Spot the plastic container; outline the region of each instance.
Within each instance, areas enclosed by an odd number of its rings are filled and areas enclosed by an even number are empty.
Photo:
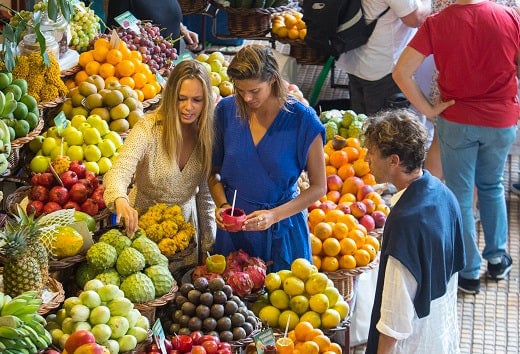
[[[51,20],[48,16],[46,12],[42,12],[41,16],[40,25],[40,29],[42,33],[49,32],[53,34],[55,39],[59,46],[59,57],[56,57],[57,59],[62,56],[67,52],[68,48],[69,40],[70,36],[69,31],[69,24],[61,14],[58,14],[56,21]]]
[[[32,33],[24,36],[22,41],[20,42],[18,47],[19,55],[28,55],[34,52],[40,52],[40,46],[36,38],[36,34]],[[45,40],[46,44],[46,51],[49,55],[53,55],[57,60],[59,57],[59,46],[55,39],[53,35],[49,33],[44,33]]]

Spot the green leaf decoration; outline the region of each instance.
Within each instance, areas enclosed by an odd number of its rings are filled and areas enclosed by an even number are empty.
[[[56,21],[59,13],[59,9],[58,5],[57,0],[48,0],[47,7],[48,15],[51,20]]]

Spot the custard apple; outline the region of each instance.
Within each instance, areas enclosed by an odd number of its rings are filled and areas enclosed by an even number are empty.
[[[100,273],[94,278],[101,280],[105,285],[109,284],[113,284],[119,286],[121,282],[119,274],[114,268],[111,268]]]
[[[123,234],[117,229],[111,229],[102,235],[99,240],[101,242],[105,242],[113,246],[116,250],[119,255],[125,248],[130,247],[131,243],[132,243],[130,239]]]
[[[172,286],[174,279],[167,266],[154,265],[145,269],[145,273],[152,281],[154,285],[155,289],[156,296],[161,296],[169,292]]]
[[[167,267],[169,266],[169,261],[167,257],[161,253],[160,255],[152,259],[150,264],[148,264],[149,266],[158,265],[164,266]]]
[[[117,253],[116,249],[112,246],[104,242],[97,242],[92,245],[88,250],[86,254],[86,258],[88,263],[93,267],[99,270],[103,270],[111,268],[115,265],[117,258]]]
[[[117,271],[120,275],[125,276],[129,275],[133,273],[141,271],[145,266],[145,259],[143,255],[137,250],[131,247],[130,247],[123,250],[117,259],[116,266]]]
[[[148,276],[141,272],[137,272],[132,274],[125,278],[123,282],[121,283],[120,288],[124,293],[126,298],[127,298],[134,303],[142,303],[152,301],[155,297],[155,289],[154,285],[152,281]]]
[[[131,246],[137,250],[143,255],[145,259],[146,265],[150,265],[157,264],[156,258],[162,254],[156,243],[145,236],[140,236],[132,242]]]
[[[82,289],[83,289],[85,284],[90,280],[94,279],[97,275],[99,272],[99,270],[93,267],[86,262],[82,262],[84,263],[81,263],[76,272],[75,278],[76,282],[77,285]]]

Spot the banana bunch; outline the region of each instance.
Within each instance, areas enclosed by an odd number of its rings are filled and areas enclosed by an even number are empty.
[[[10,114],[14,112],[17,106],[17,100],[16,100],[13,92],[7,92],[7,94],[4,94],[4,92],[0,91],[0,117],[6,117]]]
[[[11,141],[9,129],[7,125],[0,119],[0,174],[6,171],[9,165],[8,160],[7,160],[11,152]],[[2,92],[0,95],[0,102],[1,100],[1,96],[4,96]]]
[[[52,338],[49,332],[45,329],[46,319],[37,313],[42,302],[36,291],[28,291],[14,298],[0,292],[0,353],[11,354],[35,354],[49,346],[52,342]]]

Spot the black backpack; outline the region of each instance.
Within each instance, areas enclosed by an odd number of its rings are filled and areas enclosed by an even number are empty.
[[[337,58],[340,54],[356,48],[366,44],[376,25],[378,19],[384,15],[390,8],[389,7],[368,25],[366,21],[360,0],[303,0],[303,20],[306,24],[307,28],[307,34],[305,38],[306,44],[311,47],[325,52]]]

